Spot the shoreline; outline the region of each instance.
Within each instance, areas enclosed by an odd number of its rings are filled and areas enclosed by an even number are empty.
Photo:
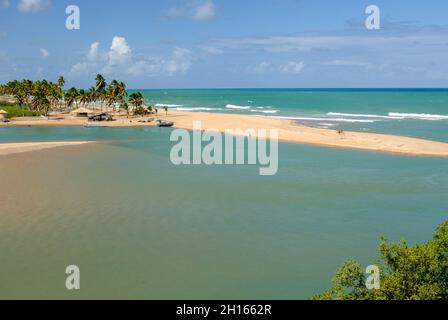
[[[73,146],[83,145],[87,144],[94,143],[93,141],[61,141],[57,142],[36,142],[14,143],[0,143],[0,156],[4,156],[14,154],[23,153],[48,149],[53,149],[53,148]]]
[[[227,130],[236,129],[246,130],[253,129],[278,130],[279,136],[279,141],[298,144],[315,145],[319,146],[362,150],[378,152],[408,155],[439,157],[448,157],[448,143],[396,135],[347,131],[341,133],[335,130],[308,127],[297,123],[292,120],[273,118],[267,116],[245,115],[202,112],[191,112],[171,111],[165,116],[160,115],[156,118],[175,122],[174,128],[193,130],[193,122],[202,121],[202,130],[213,130],[223,133]],[[87,119],[75,118],[65,115],[60,115],[61,119],[57,120],[51,120],[40,118],[16,118],[7,124],[0,124],[0,127],[33,126],[84,126],[88,123]],[[155,126],[156,122],[148,123],[141,123],[137,120],[148,118],[154,118],[154,116],[139,118],[128,118],[124,116],[114,116],[118,120],[111,122],[101,122],[106,127],[142,127]]]

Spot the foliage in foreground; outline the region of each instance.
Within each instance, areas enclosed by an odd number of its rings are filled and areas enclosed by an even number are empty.
[[[390,243],[383,238],[379,246],[380,256],[378,266],[381,272],[380,290],[367,290],[366,285],[366,276],[360,264],[354,261],[348,261],[338,269],[333,280],[333,287],[329,290],[312,298],[316,300],[433,300],[448,299],[448,221],[438,227],[432,239],[426,243],[419,245],[411,246],[405,241],[398,243]]]

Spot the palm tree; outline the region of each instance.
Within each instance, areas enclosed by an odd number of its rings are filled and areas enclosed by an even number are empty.
[[[133,106],[134,109],[137,109],[142,106],[144,102],[143,101],[143,95],[139,92],[134,92],[136,93],[132,93],[129,97],[129,104]]]
[[[57,85],[62,89],[64,86],[66,82],[63,76],[60,76],[58,80],[57,81]]]
[[[129,106],[127,102],[125,100],[125,102],[121,104],[121,106],[124,110],[125,109],[127,116],[128,119],[129,117],[129,113],[130,109],[129,111]]]
[[[19,106],[19,108],[22,110],[23,116],[24,114],[23,106],[27,100],[27,96],[28,94],[27,89],[22,83],[16,82],[12,85],[12,91],[13,95]]]
[[[64,77],[62,76],[60,76],[57,81],[57,85],[59,93],[58,92],[59,98],[57,102],[60,108],[61,108],[61,101],[63,94],[63,88],[66,82]]]
[[[34,86],[34,84],[32,80],[26,79],[21,82],[21,84],[25,94],[25,104],[29,104],[30,102],[30,100]]]
[[[106,89],[107,83],[104,77],[100,74],[98,74],[95,79],[96,83],[96,87],[95,87],[97,94],[97,98],[99,98],[101,102],[101,110],[102,112],[103,104],[103,103],[106,97]]]
[[[117,87],[118,99],[121,104],[124,102],[127,95],[126,85],[122,82],[119,82]]]
[[[168,114],[168,107],[165,106],[164,109],[166,113],[167,116]]]
[[[68,108],[71,108],[73,104],[76,100],[78,95],[78,92],[76,88],[72,87],[65,93],[65,101],[67,105]]]
[[[82,88],[79,92],[78,98],[79,96],[79,102],[83,105],[87,104],[88,102],[89,104],[89,96],[88,92],[87,92],[83,89]]]
[[[48,97],[47,98],[47,94],[49,94],[49,87],[50,87],[49,83],[45,80],[41,81],[37,81],[34,85],[34,89],[32,93],[32,97],[31,104],[34,109],[38,111],[42,112],[48,117],[49,112],[51,109],[51,103]]]
[[[94,103],[96,102],[98,97],[98,95],[96,91],[96,88],[95,87],[91,87],[87,92],[87,93],[89,97],[89,102],[92,103],[92,102]],[[94,106],[95,108],[95,104],[94,104]]]
[[[115,103],[116,99],[116,91],[115,91],[113,86],[111,84],[110,87],[109,85],[105,94],[105,99],[104,97],[107,107],[108,108],[109,108]]]
[[[103,110],[103,104],[106,102],[109,107],[116,104],[125,109],[129,112],[129,107],[126,99],[128,95],[126,85],[122,82],[114,80],[108,85],[104,77],[100,74],[95,77],[96,85],[88,90],[78,90],[73,87],[66,91],[62,90],[66,82],[63,76],[59,77],[55,83],[44,80],[34,82],[29,80],[16,81],[18,80],[11,81],[4,85],[0,85],[0,94],[13,96],[19,106],[23,111],[26,104],[30,110],[42,111],[47,115],[54,108],[62,109],[64,101],[67,109],[71,109],[75,105],[85,105],[94,102],[101,101],[101,110]],[[143,113],[147,113],[144,108],[144,98],[140,91],[132,94],[129,100],[129,104]],[[152,111],[152,107],[148,107],[149,111]]]
[[[62,98],[63,94],[61,87],[59,87],[59,85],[51,83],[46,84],[44,88],[46,95],[49,100],[51,105],[55,107],[59,106],[59,104]]]
[[[113,80],[106,90],[107,92],[107,101],[108,107],[110,107],[115,103],[120,100],[120,85],[118,81],[117,80]]]
[[[27,80],[19,81],[16,80],[8,82],[6,85],[4,85],[2,90],[4,93],[14,97],[14,98],[22,111],[22,114],[24,114],[23,106],[28,103],[32,93],[33,88],[33,84],[31,80]]]
[[[96,90],[99,92],[104,91],[104,90],[107,85],[105,78],[100,74],[98,74],[95,79],[96,83]]]

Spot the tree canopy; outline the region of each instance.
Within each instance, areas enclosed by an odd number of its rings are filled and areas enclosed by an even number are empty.
[[[333,280],[333,287],[322,294],[312,297],[316,300],[435,300],[448,299],[448,220],[438,227],[432,239],[425,243],[412,246],[405,241],[397,243],[391,243],[382,237],[379,247],[380,256],[377,265],[380,271],[380,289],[368,290],[366,286],[367,277],[360,263],[353,261],[348,261],[338,269]]]
[[[102,107],[105,102],[109,108],[113,106],[125,107],[127,92],[126,85],[122,82],[115,80],[108,84],[102,75],[98,74],[95,79],[95,85],[88,90],[78,89],[73,87],[64,92],[63,88],[66,82],[64,78],[60,77],[55,84],[44,80],[34,82],[26,79],[21,81],[14,80],[0,86],[0,95],[8,95],[12,96],[21,108],[27,106],[30,110],[37,111],[47,114],[53,110],[63,111],[64,110],[86,105],[96,105],[99,101]],[[144,96],[140,93],[136,93],[138,100],[139,106],[144,104]],[[137,101],[134,98],[133,102]]]

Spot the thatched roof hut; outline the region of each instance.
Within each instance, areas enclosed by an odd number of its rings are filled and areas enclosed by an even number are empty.
[[[8,112],[7,112],[4,110],[0,110],[0,119],[2,119],[7,118]]]
[[[76,117],[86,117],[86,118],[95,113],[91,110],[83,107],[81,107],[77,109],[72,111],[71,114]]]

